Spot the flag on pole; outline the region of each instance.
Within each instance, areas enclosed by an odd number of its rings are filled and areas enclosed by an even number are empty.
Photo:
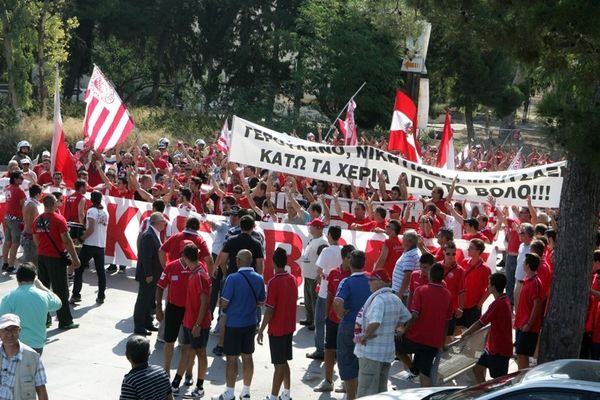
[[[451,121],[450,114],[447,110],[446,114],[444,126],[440,146],[438,152],[437,167],[451,170],[455,170],[454,148],[453,143],[453,132],[451,126]]]
[[[356,126],[354,118],[354,112],[356,108],[356,103],[352,98],[348,104],[345,120],[338,119],[338,123],[342,134],[344,138],[344,145],[355,146],[357,145],[357,135]]]
[[[410,161],[421,163],[421,159],[418,151],[415,137],[416,127],[417,109],[415,104],[406,94],[399,90],[397,90],[392,120],[388,145],[388,150],[398,150]]]
[[[228,126],[228,122],[226,118],[223,126],[221,131],[220,136],[217,141],[217,145],[218,149],[224,153],[228,153],[230,147],[231,141],[231,131]]]
[[[77,174],[74,160],[72,155],[67,147],[64,134],[60,103],[60,93],[58,67],[57,69],[55,84],[54,104],[53,125],[53,135],[51,147],[51,171],[52,175],[56,171],[62,172],[63,176],[63,180],[68,187],[73,188],[74,184],[77,179]]]
[[[512,170],[521,169],[523,168],[523,160],[522,151],[523,147],[520,147],[518,151],[511,162],[508,168],[508,170]]]
[[[92,148],[99,152],[103,152],[112,148],[124,142],[134,127],[133,121],[124,104],[112,85],[105,77],[97,66],[95,66],[84,96],[84,101],[87,103],[83,129],[86,148]]]

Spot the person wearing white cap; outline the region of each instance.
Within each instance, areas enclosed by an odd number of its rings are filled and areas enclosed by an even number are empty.
[[[37,182],[37,174],[31,169],[30,168],[31,164],[31,160],[28,158],[23,158],[20,162],[20,166],[22,171],[24,180],[30,181],[30,185],[38,183]]]
[[[48,396],[46,388],[47,379],[44,367],[41,361],[39,354],[30,347],[19,341],[19,335],[21,330],[20,323],[20,317],[14,314],[8,313],[0,316],[0,339],[1,343],[0,352],[0,358],[2,371],[0,382],[0,399],[34,399],[47,400]]]

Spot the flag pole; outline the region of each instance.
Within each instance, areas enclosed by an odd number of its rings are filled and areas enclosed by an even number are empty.
[[[346,109],[355,96],[359,93],[366,84],[366,80],[350,98],[343,108],[334,120],[330,126],[328,131],[323,140],[326,141],[329,135],[337,122],[339,118]]]

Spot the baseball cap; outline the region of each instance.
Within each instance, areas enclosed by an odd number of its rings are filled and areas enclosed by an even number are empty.
[[[322,221],[318,218],[314,218],[307,224],[309,226],[313,226],[320,229],[323,229],[325,226],[324,222]]]
[[[383,281],[385,283],[391,283],[391,279],[388,273],[383,269],[379,269],[374,271],[368,272],[365,274],[367,278],[371,280],[375,279]]]
[[[241,207],[233,205],[235,206],[231,206],[229,211],[226,211],[221,214],[224,216],[229,216],[233,215],[235,216],[239,214],[240,208]]]
[[[394,204],[387,210],[391,213],[401,213],[402,211],[402,207],[400,205],[396,204]]]
[[[153,185],[151,189],[154,190],[162,191],[164,188],[165,187],[161,184],[157,184]]]
[[[49,151],[43,151],[42,154],[42,159],[48,158],[49,160],[51,155]]]
[[[20,164],[31,164],[31,160],[28,158],[24,158],[20,160]]]
[[[3,315],[0,318],[0,329],[4,329],[11,326],[16,326],[20,327],[20,318],[17,314],[8,313]]]

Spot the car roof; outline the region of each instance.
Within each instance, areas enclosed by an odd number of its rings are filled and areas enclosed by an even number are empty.
[[[579,382],[589,387],[590,385],[595,386],[600,390],[600,361],[572,359],[559,360],[546,363],[533,368],[527,372],[519,384],[531,384],[544,382],[545,385],[553,382],[557,384],[566,383],[573,385]]]

